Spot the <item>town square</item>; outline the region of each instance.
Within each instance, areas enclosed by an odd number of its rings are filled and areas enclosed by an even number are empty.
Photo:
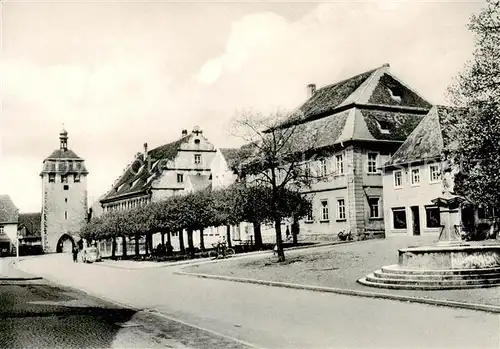
[[[359,2],[222,2],[118,1],[32,2],[12,0],[1,2],[1,37],[0,278],[0,348],[500,348],[500,17],[499,0],[444,2],[375,0]]]

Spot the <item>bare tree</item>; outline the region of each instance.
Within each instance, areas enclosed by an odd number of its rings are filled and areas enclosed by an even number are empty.
[[[285,260],[282,242],[281,224],[283,219],[283,201],[279,199],[288,190],[294,190],[299,191],[311,186],[314,181],[325,179],[328,175],[327,171],[316,171],[311,166],[311,162],[319,155],[317,147],[320,130],[314,129],[306,123],[302,123],[302,115],[296,113],[291,115],[281,112],[266,115],[253,111],[246,111],[239,114],[234,123],[234,134],[240,137],[246,142],[252,146],[254,150],[249,158],[241,164],[240,173],[249,185],[256,185],[268,187],[272,195],[271,208],[276,235],[277,255],[280,262]]]

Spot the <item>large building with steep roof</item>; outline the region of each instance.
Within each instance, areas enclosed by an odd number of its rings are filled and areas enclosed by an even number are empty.
[[[16,244],[17,236],[18,218],[19,216],[18,209],[13,202],[9,195],[0,195],[0,256],[4,256],[9,255],[15,253]]]
[[[183,130],[181,138],[173,142],[148,150],[146,143],[143,152],[138,153],[109,191],[100,201],[105,212],[125,210],[156,201],[191,190],[209,186],[210,164],[215,153],[214,147],[204,136],[202,131],[196,126],[189,134],[187,130]]]
[[[310,188],[303,189],[312,199],[312,210],[301,224],[300,237],[307,239],[335,239],[340,231],[350,231],[354,238],[361,238],[384,235],[383,195],[381,167],[401,145],[431,108],[431,104],[393,75],[388,64],[330,85],[317,89],[315,85],[309,84],[310,96],[281,127],[285,128],[304,123],[306,129],[316,132],[313,156],[305,163],[323,176],[323,180],[313,182]]]
[[[60,147],[52,152],[43,162],[43,167],[40,174],[42,181],[41,241],[44,252],[65,252],[70,251],[80,239],[78,232],[87,219],[87,171],[84,160],[68,148],[68,131],[62,130],[59,135]]]

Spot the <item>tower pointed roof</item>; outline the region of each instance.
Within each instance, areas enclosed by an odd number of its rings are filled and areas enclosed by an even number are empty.
[[[53,151],[43,162],[43,168],[41,174],[46,173],[71,173],[88,174],[84,163],[84,159],[80,157],[74,152],[68,148],[68,132],[63,128],[59,134],[60,148]]]

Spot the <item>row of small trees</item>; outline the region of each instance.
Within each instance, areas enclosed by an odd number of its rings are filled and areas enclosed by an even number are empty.
[[[100,217],[91,220],[81,229],[80,234],[83,238],[89,241],[112,240],[112,257],[116,252],[116,239],[121,237],[124,244],[123,251],[125,257],[127,252],[126,244],[127,238],[135,241],[135,254],[139,256],[139,241],[142,236],[146,238],[146,253],[152,250],[152,235],[156,233],[162,233],[162,243],[166,234],[170,246],[171,233],[186,230],[188,251],[194,255],[193,232],[199,231],[200,237],[200,248],[204,250],[203,230],[209,227],[230,226],[245,222],[253,224],[254,230],[254,239],[256,248],[262,247],[261,224],[275,221],[277,216],[281,219],[291,218],[295,222],[306,215],[310,207],[310,201],[299,193],[289,189],[282,189],[276,203],[271,192],[267,186],[246,186],[242,184],[236,184],[227,188],[216,190],[207,189],[169,198],[140,207],[125,211],[119,211],[107,213]],[[185,251],[182,232],[179,236],[181,252]],[[292,228],[295,243],[297,230]]]

